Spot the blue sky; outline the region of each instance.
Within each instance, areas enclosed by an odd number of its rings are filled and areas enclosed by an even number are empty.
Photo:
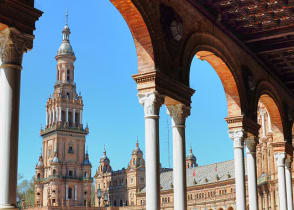
[[[81,92],[84,100],[84,124],[89,123],[90,132],[87,138],[87,142],[93,175],[97,168],[105,144],[112,168],[116,170],[127,166],[138,135],[141,147],[144,152],[144,119],[143,108],[138,102],[136,85],[131,76],[137,72],[137,62],[135,46],[131,34],[125,21],[113,5],[107,0],[89,0],[85,3],[69,0],[36,0],[35,6],[45,13],[36,24],[35,38],[33,50],[24,55],[21,88],[19,151],[19,173],[23,174],[26,179],[31,178],[34,174],[35,167],[42,145],[42,140],[39,134],[41,125],[45,125],[45,107],[48,97],[53,91],[54,84],[56,80],[56,65],[55,56],[62,39],[61,32],[65,22],[65,9],[69,9],[69,25],[72,33],[70,39],[77,58],[75,65],[75,81],[77,85],[77,90]],[[186,128],[186,139],[187,147],[192,146],[199,165],[209,164],[218,161],[229,160],[233,158],[232,142],[228,137],[227,126],[224,119],[227,115],[225,95],[220,79],[210,65],[195,58],[191,66],[190,86],[197,91],[192,99],[192,105],[191,116],[187,119]],[[171,128],[169,133],[170,149],[168,149],[168,133],[167,124],[171,119],[166,113],[166,109],[163,105],[160,114],[160,142],[161,162],[163,167],[168,167],[168,150],[169,150],[172,158],[172,147]]]

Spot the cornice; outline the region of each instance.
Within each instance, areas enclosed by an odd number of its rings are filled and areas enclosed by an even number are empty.
[[[228,124],[229,130],[242,129],[246,132],[248,132],[257,137],[258,137],[259,133],[260,125],[244,115],[239,115],[241,116],[234,116],[225,118]]]
[[[33,4],[27,4],[22,1],[16,0],[1,0],[0,3],[0,21],[1,23],[6,25],[9,27],[14,27],[21,31],[21,32],[33,35],[33,31],[35,30],[35,23],[39,18],[42,14],[43,12],[33,7]]]
[[[140,93],[144,93],[149,92],[156,91],[160,94],[167,96],[165,100],[166,105],[167,104],[171,104],[182,103],[188,106],[190,106],[191,102],[191,98],[195,91],[189,87],[177,81],[158,71],[152,71],[150,72],[140,73],[132,76],[135,81],[137,84],[137,88],[139,92]]]

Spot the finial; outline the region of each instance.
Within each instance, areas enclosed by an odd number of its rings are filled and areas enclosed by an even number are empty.
[[[104,156],[106,156],[106,148],[104,143]]]
[[[190,153],[192,153],[192,147],[190,143],[190,151],[189,149]]]
[[[66,12],[65,16],[66,20],[66,25],[68,25],[68,9],[66,7]]]
[[[139,148],[138,135],[137,137],[136,144],[136,148]]]
[[[88,144],[86,147],[86,154],[88,154]]]

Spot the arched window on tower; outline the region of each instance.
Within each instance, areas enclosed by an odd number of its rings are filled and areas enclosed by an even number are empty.
[[[72,188],[70,186],[68,189],[68,199],[72,199]]]
[[[70,81],[70,70],[67,70],[67,81]]]
[[[57,170],[53,169],[53,175],[56,175],[56,171]]]
[[[40,179],[40,173],[37,174],[37,179]]]

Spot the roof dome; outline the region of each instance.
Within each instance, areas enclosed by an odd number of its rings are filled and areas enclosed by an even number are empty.
[[[195,160],[196,162],[196,158],[192,152],[192,148],[190,148],[190,151],[186,159],[189,160]]]
[[[65,42],[63,41],[58,50],[57,55],[63,55],[67,54],[70,55],[74,55],[73,49],[70,43],[69,42]]]
[[[59,159],[55,156],[52,161],[54,163],[58,163],[59,161]]]
[[[57,152],[55,152],[54,159],[53,157],[52,163],[59,163],[59,160],[57,156]]]
[[[70,43],[69,37],[71,32],[70,33],[70,29],[67,23],[68,22],[67,17],[68,19],[68,15],[66,12],[66,23],[62,31],[63,37],[62,43],[59,48],[57,54],[57,56],[62,55],[70,55],[74,56],[74,52],[72,47]]]
[[[83,165],[91,165],[91,162],[89,160],[88,152],[86,152],[85,159],[83,162]]]
[[[40,155],[39,160],[36,166],[38,168],[42,168],[44,166],[43,161],[42,155]]]
[[[100,158],[100,163],[105,162],[103,163],[108,163],[109,165],[110,161],[107,156],[106,154],[106,150],[104,146],[104,154],[102,158]]]
[[[142,150],[140,149],[138,139],[136,143],[136,148],[134,149],[132,153],[133,155],[138,154],[143,154]]]

